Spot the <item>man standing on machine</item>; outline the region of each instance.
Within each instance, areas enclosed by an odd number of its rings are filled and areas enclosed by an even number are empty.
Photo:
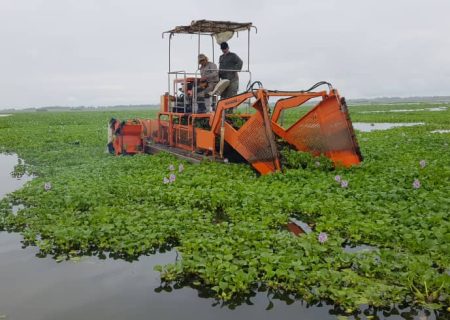
[[[238,71],[242,70],[243,62],[238,55],[234,53],[229,51],[229,45],[225,42],[221,42],[220,46],[223,53],[219,59],[219,75],[220,79],[226,79],[230,80],[229,86],[223,91],[221,95],[221,99],[228,98],[233,96],[237,94],[239,86],[239,80]]]

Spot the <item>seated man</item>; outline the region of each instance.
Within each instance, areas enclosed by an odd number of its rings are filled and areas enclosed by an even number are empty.
[[[203,89],[204,96],[204,100],[207,110],[210,110],[211,104],[210,98],[208,96],[213,89],[219,81],[219,73],[217,67],[217,65],[209,61],[207,56],[204,54],[199,54],[198,59],[200,74],[202,79],[206,79],[207,83],[207,87]]]
[[[207,79],[203,78],[202,77],[199,81],[197,89],[197,104],[198,106],[197,113],[205,113],[210,110],[209,109],[210,105],[210,100],[208,91],[209,85]]]
[[[207,93],[211,92],[219,81],[219,73],[217,67],[213,62],[209,62],[207,56],[203,54],[199,54],[198,59],[199,67],[201,78],[205,78],[208,83],[208,88],[207,86],[206,90]]]

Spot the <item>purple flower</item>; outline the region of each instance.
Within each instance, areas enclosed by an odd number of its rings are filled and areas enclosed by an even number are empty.
[[[421,160],[419,163],[421,168],[424,168],[427,164],[425,160]]]
[[[178,168],[179,173],[183,172],[184,171],[184,167],[183,164],[180,164]]]
[[[168,168],[170,171],[174,171],[175,169],[174,165],[172,164],[170,164]]]
[[[168,178],[166,177],[164,177],[163,182],[164,184],[168,184],[170,182]]]
[[[421,187],[421,183],[420,183],[419,179],[414,179],[414,181],[412,185],[414,189],[419,189]]]
[[[44,190],[46,191],[50,191],[52,187],[51,183],[50,182],[46,182],[44,185]]]
[[[175,181],[176,179],[176,178],[175,174],[170,174],[169,178],[169,182],[171,183]]]
[[[341,187],[343,188],[347,188],[348,186],[348,181],[346,180],[342,180],[341,183]]]
[[[316,167],[320,167],[321,163],[318,161],[316,161],[315,164]]]
[[[341,182],[341,176],[340,175],[336,175],[334,179],[335,179],[336,182]]]
[[[327,233],[323,232],[320,232],[318,236],[318,240],[321,244],[325,243],[328,239],[328,237]]]

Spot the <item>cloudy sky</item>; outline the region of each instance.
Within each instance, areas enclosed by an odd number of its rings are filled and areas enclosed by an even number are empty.
[[[251,34],[250,68],[253,80],[260,80],[267,89],[303,90],[320,80],[330,81],[347,98],[366,98],[386,96],[417,96],[450,95],[450,0],[246,0],[211,1],[87,0],[0,0],[0,109],[59,105],[70,106],[87,106],[158,103],[160,94],[167,91],[168,39],[161,36],[163,31],[201,19],[253,22],[258,31]],[[173,69],[196,71],[197,36],[176,36],[173,40]],[[229,42],[231,50],[247,61],[247,34],[241,33]],[[211,57],[211,41],[205,39],[201,50]],[[220,51],[216,45],[216,62]]]

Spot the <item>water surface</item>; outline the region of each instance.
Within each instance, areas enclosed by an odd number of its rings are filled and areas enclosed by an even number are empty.
[[[29,175],[25,174],[21,177],[15,178],[11,176],[15,166],[19,163],[19,159],[17,155],[11,154],[0,154],[0,198],[13,191],[18,189],[23,186],[26,182],[31,180],[33,178]]]
[[[450,133],[450,130],[446,129],[438,129],[440,130],[434,130],[430,132],[432,133]]]
[[[353,124],[353,128],[360,131],[365,132],[369,132],[377,130],[386,130],[397,127],[406,127],[413,126],[422,125],[426,124],[422,122],[400,123],[370,123],[358,122],[354,122]]]
[[[363,114],[378,113],[382,113],[397,112],[401,113],[410,112],[427,111],[434,112],[442,111],[446,111],[448,108],[444,106],[439,106],[441,107],[420,108],[414,109],[397,109],[385,110],[365,111],[364,111],[359,112]]]

